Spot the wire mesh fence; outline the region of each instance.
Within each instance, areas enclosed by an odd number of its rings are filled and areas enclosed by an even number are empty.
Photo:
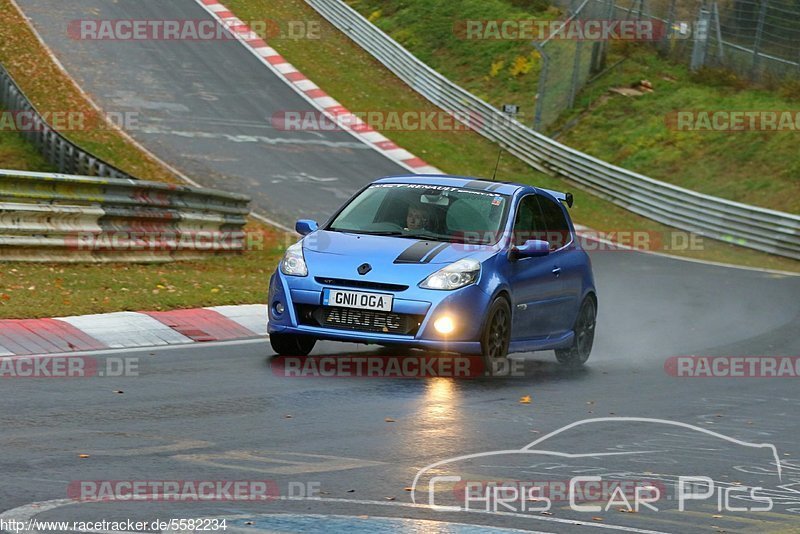
[[[645,40],[664,54],[688,63],[693,71],[706,66],[727,68],[741,77],[764,83],[774,83],[789,79],[800,79],[800,0],[582,0],[554,0],[565,13],[565,29],[571,24],[586,27],[597,21],[646,21],[654,30]],[[534,44],[543,59],[539,76],[534,128],[540,131],[553,123],[562,111],[573,107],[576,95],[592,76],[604,69],[609,40],[572,39],[561,33]]]
[[[584,28],[588,21],[600,21],[610,19],[614,7],[613,0],[568,0],[568,15],[562,27],[542,41],[533,43],[541,57],[542,64],[539,77],[534,124],[534,129],[539,130],[554,122],[562,111],[574,105],[576,95],[586,83],[592,74],[600,70],[607,50],[608,41],[574,38],[568,33],[575,27]]]

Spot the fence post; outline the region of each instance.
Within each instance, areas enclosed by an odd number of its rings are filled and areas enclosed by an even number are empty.
[[[661,50],[663,54],[668,54],[671,48],[670,41],[673,37],[673,26],[675,22],[676,2],[678,0],[671,0],[668,11],[665,31],[661,41]]]
[[[717,60],[721,66],[724,62],[724,49],[721,31],[721,22],[718,8],[718,4],[716,0],[713,1],[712,7],[713,17],[716,30],[715,34],[717,41],[717,52],[718,56]]]
[[[757,23],[756,31],[753,49],[753,58],[751,70],[751,78],[756,79],[758,76],[758,69],[760,62],[760,55],[759,53],[763,37],[763,28],[765,21],[766,13],[768,4],[768,0],[761,0],[760,5],[759,15]]]
[[[568,103],[568,108],[573,108],[576,96],[579,79],[579,73],[581,66],[581,57],[583,40],[577,40],[575,47],[575,52],[573,64],[573,69],[571,79]]]
[[[545,51],[543,46],[536,42],[532,42],[533,45],[539,53],[542,60],[542,64],[537,85],[537,91],[534,118],[533,129],[540,132],[542,117],[542,111],[546,95],[546,88],[549,66],[549,59]]]
[[[696,25],[695,38],[691,57],[690,70],[695,71],[702,67],[705,63],[706,50],[707,46],[710,17],[710,11],[703,5],[701,5]]]

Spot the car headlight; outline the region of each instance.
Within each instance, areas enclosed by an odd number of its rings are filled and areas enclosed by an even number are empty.
[[[293,276],[307,276],[308,272],[307,266],[304,258],[302,246],[302,241],[288,247],[280,264],[280,269],[283,274]]]
[[[477,280],[480,273],[481,263],[473,259],[461,259],[447,266],[432,274],[420,283],[420,287],[429,289],[444,290],[452,290],[460,288],[473,283]]]

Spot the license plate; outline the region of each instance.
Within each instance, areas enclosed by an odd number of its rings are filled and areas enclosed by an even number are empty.
[[[392,311],[393,296],[388,294],[371,293],[365,292],[330,289],[323,289],[323,306],[331,306],[353,308],[383,311]]]

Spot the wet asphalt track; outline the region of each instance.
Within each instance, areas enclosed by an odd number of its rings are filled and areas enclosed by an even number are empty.
[[[793,532],[800,524],[800,500],[794,497],[792,484],[800,484],[797,379],[677,379],[664,373],[664,359],[674,355],[800,355],[800,278],[709,266],[626,252],[596,252],[593,259],[600,299],[599,333],[589,367],[578,372],[558,369],[551,352],[523,355],[525,376],[505,379],[427,380],[284,378],[271,372],[268,343],[259,342],[126,353],[140,358],[141,377],[58,380],[5,380],[0,389],[0,510],[65,498],[69,481],[111,479],[271,479],[285,495],[289,481],[319,483],[323,500],[264,503],[126,503],[73,504],[36,512],[43,518],[72,519],[237,516],[238,529],[263,532],[277,527],[258,514],[283,513],[362,515],[428,519],[569,533],[580,527],[558,521],[576,519],[591,523],[670,532],[716,531]],[[314,205],[320,218],[350,192],[374,176],[398,172],[395,165],[369,149],[357,147],[350,135],[274,132],[263,118],[280,109],[307,109],[307,105],[236,42],[93,43],[68,40],[65,23],[72,18],[205,18],[193,1],[18,0],[69,71],[107,110],[138,110],[147,129],[131,133],[147,147],[204,184],[253,194],[258,207],[289,218]],[[560,501],[550,517],[446,513],[409,506],[408,487],[419,468],[453,456],[520,447],[557,428],[582,419],[613,415],[667,419],[692,424],[746,441],[774,443],[785,468],[781,503],[770,513],[719,513],[706,503],[678,513],[672,505],[659,512],[579,514]],[[652,477],[667,459],[689,474],[713,477],[722,484],[747,483],[777,486],[768,461],[694,432],[632,424],[574,429],[557,443],[558,450],[658,449],[658,459],[536,462],[521,467],[533,479],[565,480],[574,474],[624,472],[631,478]],[[322,342],[312,354],[347,354],[367,348]],[[226,136],[256,135],[290,142],[238,142]],[[531,405],[517,402],[524,395],[532,396]],[[483,468],[506,476],[498,465]],[[433,528],[408,523],[406,530]],[[311,177],[337,179],[315,183]]]

